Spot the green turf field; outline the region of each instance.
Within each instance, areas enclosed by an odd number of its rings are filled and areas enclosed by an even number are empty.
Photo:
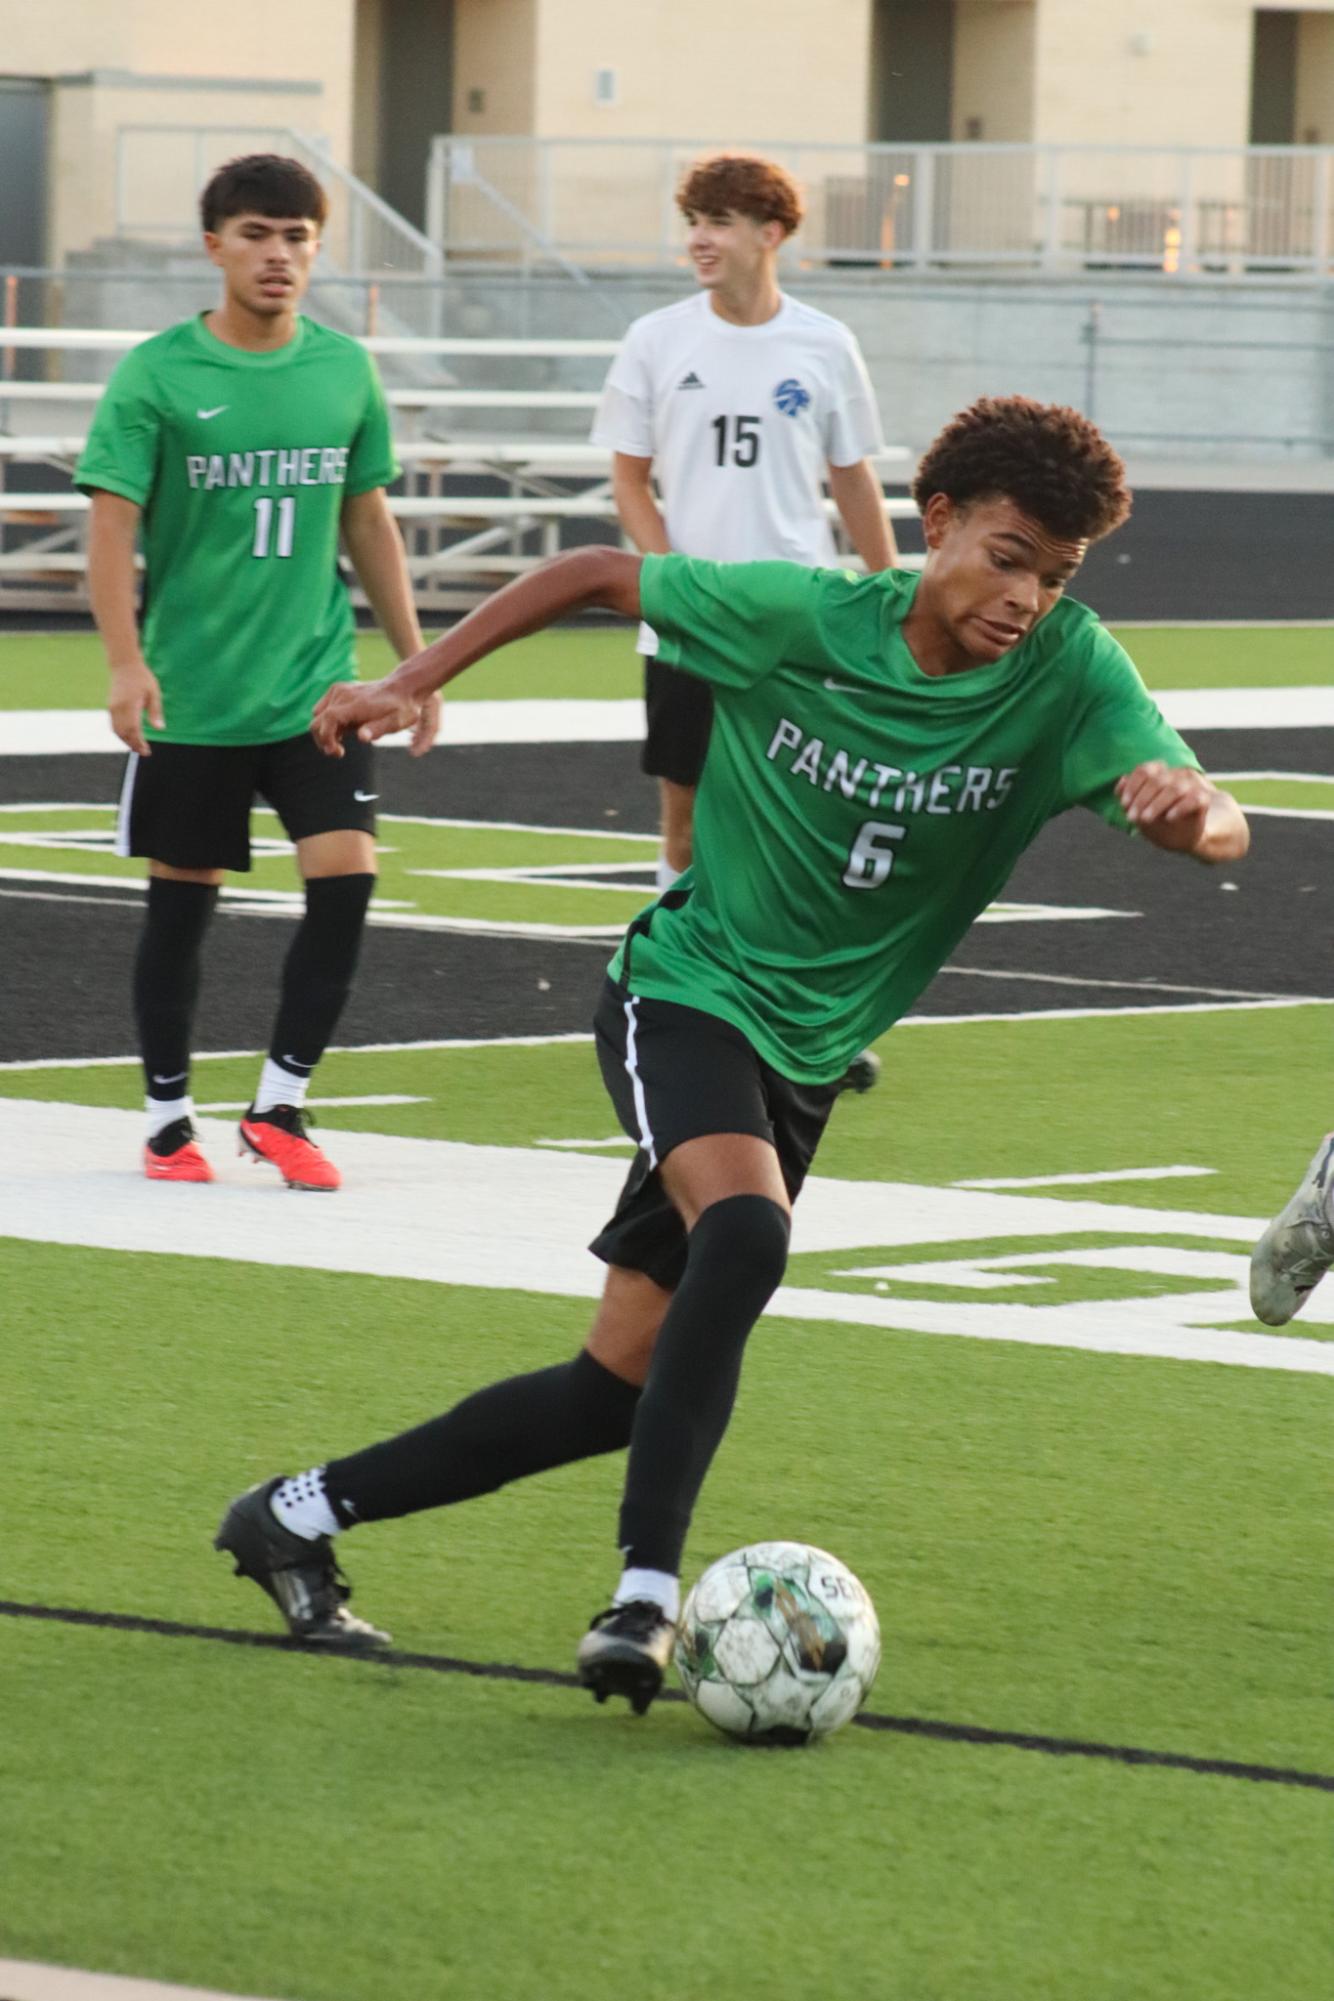
[[[557,1200],[569,1174],[625,1159],[587,1041],[335,1051],[321,1068],[315,1102],[328,1148],[350,1173],[336,1209],[294,1197],[228,1158],[226,1125],[251,1095],[259,1054],[200,1058],[191,1085],[223,1177],[209,1190],[150,1190],[137,1181],[138,1063],[0,1067],[0,1120],[100,1117],[97,1162],[79,1157],[27,1235],[0,1214],[5,1493],[0,1638],[0,1954],[300,2001],[779,2001],[818,1990],[875,2001],[1325,2001],[1333,1986],[1326,1875],[1334,1820],[1334,1724],[1327,1612],[1334,1279],[1289,1330],[1261,1329],[1237,1286],[1256,1223],[1286,1199],[1328,1114],[1332,1008],[1320,1005],[905,1024],[882,1043],[882,1088],[839,1103],[817,1163],[827,1211],[879,1204],[863,1232],[793,1254],[784,1301],[754,1336],[739,1408],[690,1534],[689,1573],[744,1540],[789,1535],[830,1547],[861,1574],[878,1604],[886,1648],[872,1714],[954,1728],[953,1738],[857,1727],[806,1753],[743,1751],[677,1703],[638,1721],[538,1674],[568,1675],[578,1634],[615,1579],[616,1462],[570,1468],[455,1511],[356,1531],[341,1548],[362,1611],[391,1628],[403,1659],[377,1666],[240,1643],[281,1631],[271,1607],[209,1545],[231,1494],[425,1418],[486,1379],[564,1359],[582,1339],[590,1306],[542,1266],[546,1211],[513,1198],[514,1270],[484,1285],[408,1271],[422,1244],[448,1261],[471,1178],[496,1170]],[[596,930],[637,908],[656,843],[620,834],[386,817],[380,910],[419,922]],[[1327,680],[1327,631],[1130,631],[1151,686],[1295,685]],[[590,630],[528,641],[464,680],[463,697],[632,696],[638,671],[626,634]],[[143,867],[111,856],[106,806],[0,810],[0,865],[33,875],[137,881]],[[104,680],[93,640],[77,634],[0,644],[0,708],[100,706]],[[1284,812],[1334,810],[1334,781],[1298,772],[1236,779],[1243,800]],[[243,891],[283,909],[294,875],[271,815],[256,815],[260,851]],[[979,1182],[1019,1183],[985,1227],[950,1232],[932,1221]],[[1068,1741],[1251,1769],[1251,1777],[1059,1752]],[[334,1270],[320,1248],[330,1215],[361,1264]],[[1246,1365],[1196,1356],[1211,1337],[1252,1341]],[[16,1615],[21,1606],[142,1622],[138,1629]],[[1031,1749],[963,1738],[966,1727],[1032,1737]]]
[[[0,1627],[6,1711],[24,1719],[1,1751],[7,1829],[0,1951],[311,2001],[593,1996],[717,1993],[752,2001],[829,1982],[864,2001],[1121,2001],[1253,2001],[1282,1963],[1284,2000],[1326,1992],[1319,1857],[1329,1847],[1330,1797],[1277,1785],[854,1730],[809,1754],[743,1752],[676,1705],[637,1722],[561,1687],[234,1649],[212,1641],[7,1620]],[[886,1634],[877,1712],[1334,1774],[1326,1617],[1329,1378],[772,1317],[755,1338],[741,1405],[690,1538],[689,1570],[745,1539],[791,1533],[835,1548],[873,1590]],[[569,1298],[245,1262],[243,1242],[215,1261],[10,1241],[4,1241],[7,1599],[238,1630],[275,1630],[266,1604],[207,1547],[219,1509],[240,1484],[401,1428],[492,1375],[558,1360],[579,1342],[588,1308]],[[1328,1076],[1328,1009],[905,1027],[886,1042],[890,1088],[840,1105],[819,1168],[852,1184],[1203,1165],[1208,1178],[1050,1190],[1154,1209],[1263,1213],[1296,1176],[1290,1113],[1265,1083],[1279,1060],[1297,1100],[1316,1101]],[[408,1652],[561,1671],[612,1575],[613,1465],[568,1469],[460,1510],[356,1533],[344,1550],[362,1605]],[[338,1054],[321,1075],[327,1096],[412,1095],[413,1105],[329,1108],[328,1126],[523,1149],[612,1131],[587,1044]],[[1117,1269],[1045,1265],[1047,1253],[1091,1241],[1080,1231],[928,1248],[934,1258],[1025,1254],[1057,1304],[1121,1301],[1128,1314],[1173,1283],[1133,1284]],[[132,1067],[0,1072],[11,1096],[131,1106],[140,1088]],[[882,1249],[795,1259],[790,1281],[867,1292]],[[200,1102],[240,1099],[254,1059],[201,1063]],[[888,1283],[901,1306],[965,1291]],[[307,1209],[275,1187],[272,1198],[299,1237]]]
[[[1321,685],[1329,681],[1330,629],[1323,626],[1258,628],[1135,627],[1119,634],[1152,689]],[[521,641],[481,664],[450,686],[449,700],[533,698],[627,698],[639,692],[640,668],[628,630],[594,627],[562,629]],[[0,709],[99,707],[105,700],[106,675],[99,643],[90,632],[5,637],[0,653]],[[386,673],[393,663],[387,645],[378,634],[361,634],[358,650],[363,675]]]

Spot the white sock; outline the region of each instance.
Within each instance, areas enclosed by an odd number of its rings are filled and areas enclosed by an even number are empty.
[[[660,894],[671,888],[682,872],[675,869],[663,853],[656,863],[656,887]]]
[[[326,1495],[322,1468],[314,1468],[300,1475],[285,1479],[270,1497],[270,1508],[279,1524],[298,1536],[311,1540],[340,1533],[341,1525],[334,1514]]]
[[[256,1113],[262,1113],[280,1104],[300,1107],[304,1105],[311,1076],[298,1076],[270,1058],[266,1058],[255,1094],[253,1108]]]
[[[635,1601],[650,1601],[659,1605],[674,1624],[680,1615],[680,1593],[679,1580],[676,1575],[652,1569],[628,1567],[623,1572],[615,1592],[613,1603],[620,1605]]]
[[[168,1126],[183,1118],[193,1121],[194,1114],[193,1099],[188,1095],[178,1099],[162,1100],[149,1096],[145,1100],[148,1124],[148,1139],[153,1139]]]

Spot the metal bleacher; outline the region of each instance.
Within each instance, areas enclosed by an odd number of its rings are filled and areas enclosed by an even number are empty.
[[[609,454],[602,448],[537,426],[578,416],[586,426],[600,397],[596,387],[461,387],[446,371],[445,363],[586,362],[603,370],[619,345],[613,340],[467,339],[385,335],[365,338],[384,370],[404,482],[389,502],[401,526],[421,610],[462,610],[504,580],[580,541],[619,535],[610,488]],[[61,379],[55,358],[77,354],[107,363],[148,336],[140,332],[93,329],[0,328],[0,609],[83,609],[87,606],[84,545],[88,498],[72,489],[72,471],[103,382]],[[16,380],[13,358],[26,350],[46,357],[46,376]],[[881,477],[902,475],[910,454],[898,446],[880,454]],[[911,519],[916,511],[907,498],[885,498],[887,516]],[[395,382],[389,370],[403,358],[412,362],[412,383]],[[15,470],[27,466],[41,469],[26,484],[15,484]],[[54,416],[59,428],[29,430],[26,422]],[[440,370],[439,386],[420,381],[427,367]]]

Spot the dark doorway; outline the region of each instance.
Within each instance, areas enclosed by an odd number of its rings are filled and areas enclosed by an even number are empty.
[[[453,0],[381,0],[381,86],[378,189],[384,200],[418,228],[424,227],[426,170],[431,137],[452,128],[454,28]]]
[[[872,32],[870,130],[873,140],[894,144],[946,143],[951,137],[955,12],[953,0],[876,0]]]
[[[1252,145],[1287,145],[1295,142],[1296,100],[1299,18],[1296,10],[1260,10],[1254,16],[1249,140]]]
[[[48,88],[42,81],[0,77],[0,185],[6,192],[0,206],[0,265],[41,266],[46,261]]]

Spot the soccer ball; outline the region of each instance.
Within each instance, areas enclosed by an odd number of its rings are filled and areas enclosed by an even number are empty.
[[[828,1552],[797,1542],[775,1541],[743,1547],[718,1560],[705,1571],[685,1600],[674,1657],[686,1694],[703,1715],[722,1732],[747,1742],[772,1745],[802,1745],[840,1729],[857,1713],[874,1681],[880,1662],[880,1632],[871,1598],[857,1577]]]

